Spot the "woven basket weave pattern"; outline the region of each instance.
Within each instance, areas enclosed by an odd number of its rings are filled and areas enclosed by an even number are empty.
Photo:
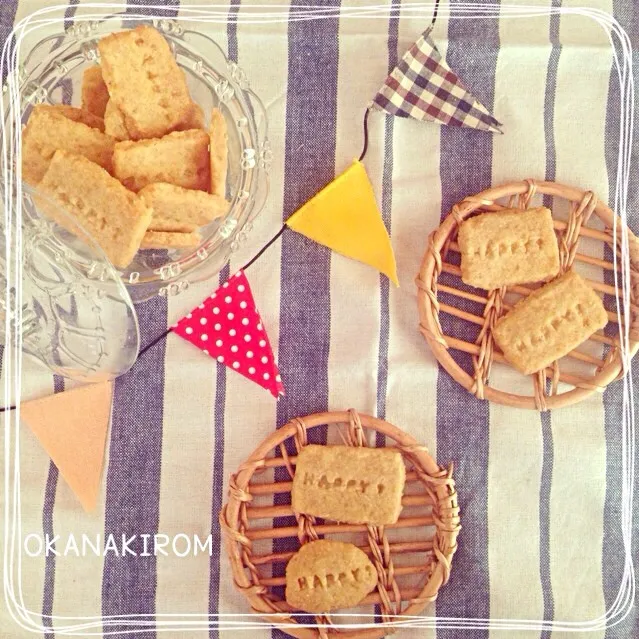
[[[590,191],[584,191],[556,183],[527,180],[493,188],[455,204],[443,223],[429,236],[429,243],[417,280],[420,329],[440,363],[456,380],[479,399],[486,399],[507,405],[544,411],[578,402],[594,392],[602,392],[608,384],[624,374],[617,313],[608,310],[609,322],[607,330],[596,333],[588,340],[603,346],[603,355],[599,358],[579,348],[569,353],[565,358],[579,363],[583,372],[575,373],[564,369],[561,360],[531,376],[532,386],[531,395],[522,395],[491,387],[489,378],[493,362],[509,365],[494,343],[492,332],[497,320],[512,307],[505,302],[507,293],[525,298],[534,288],[527,286],[510,286],[490,291],[484,296],[468,289],[461,281],[461,268],[447,260],[452,252],[459,252],[456,238],[459,225],[473,213],[497,211],[507,208],[528,208],[537,194],[568,200],[570,208],[567,221],[553,220],[558,239],[561,275],[571,268],[595,267],[606,273],[617,271],[619,283],[622,276],[619,264],[578,251],[583,237],[610,247],[620,257],[620,244],[624,234],[628,241],[630,260],[630,299],[629,354],[633,357],[639,345],[639,309],[636,301],[639,296],[639,243],[633,234],[616,219],[613,212]],[[442,312],[479,327],[474,343],[444,332],[440,318]],[[482,316],[475,315],[455,304],[444,304],[439,293],[446,293],[458,302],[475,302],[484,306]],[[472,356],[472,376],[465,371],[449,351],[460,351]],[[597,279],[588,281],[597,293],[615,297],[616,288]],[[454,277],[455,285],[443,285],[439,281],[442,272]],[[594,215],[604,223],[604,231],[588,225]]]
[[[220,513],[220,521],[231,563],[236,587],[245,595],[254,610],[276,625],[286,623],[285,632],[303,638],[335,636],[372,639],[392,632],[392,623],[405,615],[419,614],[429,602],[434,601],[441,586],[448,581],[460,526],[459,511],[452,470],[440,468],[425,449],[406,433],[384,421],[351,411],[319,414],[292,420],[267,439],[240,467],[231,479],[228,502]],[[393,440],[407,464],[407,483],[414,488],[402,498],[404,507],[419,507],[428,513],[413,516],[404,512],[397,524],[386,526],[320,523],[310,516],[296,515],[296,527],[255,528],[254,519],[272,519],[293,514],[290,506],[251,506],[255,496],[289,492],[295,471],[295,459],[287,451],[286,440],[292,440],[297,453],[307,444],[307,430],[324,425],[336,430],[346,446],[367,446],[370,432],[380,433]],[[375,566],[378,577],[377,589],[361,603],[371,609],[369,623],[374,622],[375,606],[379,607],[378,619],[390,626],[368,629],[336,629],[329,615],[315,616],[316,628],[305,628],[297,625],[291,609],[275,590],[285,584],[284,577],[269,577],[267,570],[272,564],[287,562],[293,552],[258,554],[253,549],[256,540],[296,537],[300,545],[320,538],[350,532],[353,542],[366,552]],[[257,482],[267,468],[286,468],[290,482]],[[393,539],[393,529],[404,529],[415,528],[415,540]],[[422,576],[422,586],[406,585],[405,580]],[[402,565],[395,565],[398,556],[402,556]],[[411,565],[405,565],[410,556]]]

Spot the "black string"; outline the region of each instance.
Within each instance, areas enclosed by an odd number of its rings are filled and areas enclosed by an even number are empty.
[[[277,241],[284,232],[287,227],[285,223],[280,229],[260,250],[252,259],[243,266],[241,270],[245,271],[257,261],[266,251],[271,246]],[[173,330],[171,327],[158,336],[141,350],[138,355],[138,359],[142,357],[145,353],[169,335]]]
[[[363,124],[364,134],[364,144],[362,152],[359,158],[360,163],[363,160],[367,152],[369,143],[368,119],[370,111],[370,107],[365,111]]]
[[[432,30],[434,28],[436,20],[438,15],[438,11],[440,3],[440,0],[436,0],[430,29]]]
[[[269,247],[275,243],[284,232],[287,227],[285,223],[273,238],[267,242],[257,254],[240,270],[246,270],[256,262],[264,253]]]
[[[171,327],[157,337],[150,343],[145,346],[138,354],[138,359],[149,350],[158,343],[165,338],[173,331]]]
[[[364,138],[364,142],[363,149],[359,157],[360,163],[364,158],[367,152],[369,144],[369,140],[368,119],[371,108],[370,107],[365,110],[363,124]],[[440,0],[436,0],[432,20],[428,32],[432,31],[435,25],[438,15]]]
[[[256,262],[281,236],[287,227],[285,223],[280,229],[260,250],[249,262],[247,262],[241,270],[246,270]],[[360,163],[364,158],[368,149],[369,141],[368,119],[371,108],[367,108],[364,115],[363,125],[364,135],[364,142],[363,149],[360,155],[359,159]],[[173,329],[169,328],[142,349],[138,354],[138,358],[142,357],[145,353],[169,335]],[[430,30],[434,28],[438,15],[440,0],[436,0]],[[16,407],[0,409],[0,412],[7,410],[12,410]]]
[[[16,409],[16,406],[10,406],[8,407],[0,407],[0,412],[4,412],[11,411]]]

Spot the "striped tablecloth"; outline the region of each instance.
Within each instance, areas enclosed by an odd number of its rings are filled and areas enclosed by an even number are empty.
[[[577,406],[542,415],[477,401],[438,367],[417,329],[415,277],[428,235],[455,200],[499,182],[527,177],[550,179],[591,188],[604,200],[613,199],[619,98],[608,37],[586,17],[549,15],[527,19],[439,19],[433,35],[452,66],[504,125],[505,135],[499,136],[374,115],[371,119],[371,145],[366,163],[396,250],[401,288],[395,289],[373,271],[293,234],[286,234],[250,272],[253,289],[278,355],[288,394],[278,404],[264,391],[173,337],[155,347],[117,384],[101,500],[96,514],[85,514],[33,437],[21,431],[21,522],[23,535],[142,535],[213,534],[213,556],[104,557],[24,557],[21,603],[55,636],[56,616],[78,617],[248,612],[244,599],[234,591],[227,559],[220,552],[218,513],[226,496],[228,477],[258,441],[295,415],[351,407],[387,418],[429,446],[441,464],[454,461],[464,524],[450,582],[425,614],[443,617],[585,621],[600,617],[616,598],[623,566],[619,497],[621,472],[620,387],[614,385]],[[247,243],[219,279],[244,263],[296,208],[350,163],[360,150],[362,112],[396,60],[431,20],[427,9],[421,17],[403,11],[399,19],[346,19],[249,24],[243,21],[243,0],[233,1],[227,25],[202,25],[246,71],[268,108],[274,159],[270,198]],[[157,298],[137,307],[144,343],[149,341],[219,284],[217,277],[169,300]],[[575,7],[582,4],[613,12],[638,45],[639,7],[631,0],[525,0],[528,5]],[[42,0],[1,0],[0,31],[4,40],[14,21],[47,4]],[[24,397],[45,395],[63,387],[34,365],[25,365]],[[639,619],[634,609],[623,623],[593,636],[616,638],[639,636]],[[404,631],[402,636],[456,638],[468,631],[441,629]],[[27,637],[1,607],[0,638]],[[65,12],[69,22],[89,11],[83,1],[71,0]],[[630,212],[639,206],[635,169],[630,195]],[[540,632],[509,631],[498,636],[533,637]],[[209,632],[173,632],[168,635],[205,637]],[[170,2],[176,16],[190,3]],[[263,639],[273,634],[266,627],[252,634]],[[129,1],[128,12],[146,11]],[[320,4],[339,7],[339,0],[329,0]],[[473,636],[498,635],[480,629]],[[210,631],[211,638],[230,633]]]

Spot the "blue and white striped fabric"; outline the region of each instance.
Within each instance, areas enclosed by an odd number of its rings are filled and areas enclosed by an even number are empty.
[[[623,568],[619,494],[621,473],[620,388],[614,385],[577,406],[543,415],[477,401],[440,370],[417,329],[416,291],[413,282],[430,232],[457,199],[503,181],[527,177],[545,178],[590,187],[604,200],[613,198],[618,131],[619,92],[607,36],[589,18],[557,15],[524,19],[439,19],[432,35],[451,66],[504,125],[503,137],[373,114],[367,164],[396,251],[401,289],[390,288],[385,278],[297,235],[286,233],[249,274],[255,296],[276,348],[288,394],[279,401],[176,338],[158,344],[117,385],[101,501],[96,514],[86,515],[28,430],[21,435],[21,533],[87,536],[162,534],[213,535],[213,556],[85,557],[23,557],[22,601],[54,635],[61,617],[229,613],[249,612],[243,597],[234,590],[227,560],[221,552],[217,516],[226,494],[229,475],[261,439],[295,415],[351,407],[387,418],[429,446],[441,463],[455,462],[463,525],[451,578],[428,616],[584,622],[602,616],[616,598]],[[228,7],[228,23],[201,25],[242,65],[268,109],[274,158],[270,198],[248,242],[220,276],[222,280],[255,252],[296,208],[350,163],[361,147],[361,120],[366,106],[398,58],[423,31],[431,17],[406,13],[375,20],[339,18],[259,24],[242,22],[242,0]],[[149,341],[218,285],[217,277],[169,300],[157,298],[138,307],[143,342]],[[563,0],[566,8],[586,5],[613,12],[639,47],[639,8],[633,0]],[[45,0],[0,0],[0,36],[5,39],[14,21],[49,3]],[[25,363],[24,397],[34,397],[62,389],[62,382]],[[587,636],[621,639],[639,636],[639,617],[634,609],[623,623]],[[402,637],[456,639],[469,632],[440,627],[433,630],[404,630]],[[4,604],[0,609],[0,638],[32,636],[14,625]],[[540,632],[477,630],[472,637],[532,638]],[[230,630],[168,632],[168,636],[222,638]],[[83,1],[70,1],[65,17],[72,20],[88,10]],[[639,210],[636,170],[630,190],[630,212]],[[131,629],[123,637],[155,638],[156,630]],[[280,638],[279,631],[252,630],[255,639]],[[525,0],[525,4],[560,7],[562,0]],[[339,0],[315,0],[312,4],[339,7]],[[171,2],[175,15],[192,2]],[[131,0],[127,9],[135,14],[145,9]],[[291,1],[291,16],[304,5]]]

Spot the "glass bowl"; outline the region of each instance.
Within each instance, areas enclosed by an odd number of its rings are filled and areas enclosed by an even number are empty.
[[[175,19],[144,20],[117,14],[98,20],[80,22],[63,33],[40,40],[26,56],[19,70],[21,124],[25,123],[34,105],[42,103],[79,105],[82,76],[85,69],[99,59],[97,44],[100,38],[114,32],[133,28],[140,24],[152,24],[166,37],[180,67],[184,70],[193,100],[201,106],[208,120],[213,107],[219,107],[226,120],[228,131],[228,158],[227,198],[231,203],[228,214],[201,229],[202,241],[196,249],[140,250],[129,267],[118,272],[134,303],[156,296],[176,295],[187,289],[190,283],[209,278],[218,273],[246,237],[256,216],[263,207],[268,191],[268,172],[272,157],[268,138],[266,111],[261,101],[250,88],[246,74],[238,65],[227,58],[221,48],[209,37],[202,33],[186,29]],[[41,218],[25,190],[24,214]],[[5,111],[5,129],[9,130],[17,124],[17,119]]]
[[[56,374],[83,382],[97,382],[113,379],[127,372],[136,361],[139,348],[139,331],[136,311],[122,279],[95,241],[69,216],[51,201],[46,201],[49,209],[56,208],[56,219],[67,219],[63,227],[50,220],[21,214],[25,204],[35,193],[25,184],[23,192],[16,189],[4,194],[5,210],[15,214],[4,228],[4,242],[0,243],[0,287],[7,293],[0,301],[0,341],[10,349],[15,347],[34,357]]]

